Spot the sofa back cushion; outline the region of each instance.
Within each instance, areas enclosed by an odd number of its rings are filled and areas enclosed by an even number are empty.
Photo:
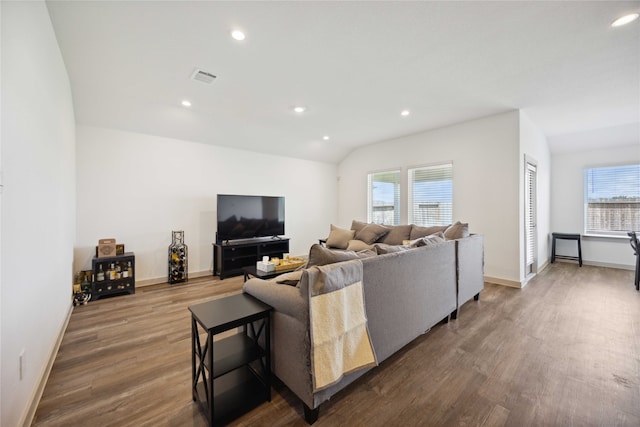
[[[368,223],[356,220],[352,220],[352,222],[351,229],[355,231],[356,233],[358,232],[367,225],[368,225]]]
[[[388,226],[389,232],[378,240],[381,243],[392,245],[402,245],[404,240],[410,240],[412,224],[406,225]]]
[[[382,255],[384,254],[400,252],[408,250],[409,248],[408,246],[400,245],[393,245],[382,243],[376,243],[374,246],[376,251],[378,255]]]
[[[415,240],[419,238],[431,235],[439,232],[443,232],[449,228],[449,225],[441,226],[434,226],[426,227],[418,226],[414,225],[411,230],[410,239],[408,240]]]
[[[359,252],[344,250],[334,250],[326,248],[318,244],[313,244],[310,249],[308,262],[306,267],[325,265],[338,262],[366,257],[375,255],[375,252],[371,251],[365,251]]]
[[[432,247],[424,247],[363,259],[363,282],[368,320],[368,324],[372,340],[379,362],[383,361],[433,325],[443,319],[456,308],[456,283],[455,242],[448,241]]]

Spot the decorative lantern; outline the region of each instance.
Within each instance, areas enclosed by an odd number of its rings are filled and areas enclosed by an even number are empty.
[[[171,284],[185,282],[188,280],[188,261],[187,257],[188,253],[188,248],[186,244],[184,244],[184,231],[172,231],[172,243],[168,249],[168,282]]]

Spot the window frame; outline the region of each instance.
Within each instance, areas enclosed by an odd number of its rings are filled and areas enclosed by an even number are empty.
[[[599,202],[588,202],[589,193],[588,172],[599,169],[606,169],[633,166],[640,168],[640,162],[632,162],[628,163],[590,165],[583,168],[583,231],[583,235],[590,237],[611,238],[628,238],[627,232],[632,230],[611,230],[590,228],[589,213],[589,203],[597,203]],[[640,218],[635,225],[636,231],[640,231]],[[637,200],[631,203],[638,203],[638,209],[640,209],[640,196],[636,196]],[[609,202],[603,201],[599,203],[608,203]],[[612,181],[616,181],[616,179],[612,179]]]
[[[402,218],[402,207],[401,203],[402,187],[402,168],[398,167],[377,171],[367,173],[367,223],[377,223],[385,225],[397,225],[401,224]],[[373,202],[373,190],[372,185],[374,176],[384,174],[397,174],[397,180],[395,183],[396,187],[394,190],[394,205],[393,214],[394,218],[393,223],[389,224],[383,221],[382,223],[374,221]]]
[[[447,225],[453,223],[453,196],[454,192],[453,185],[454,174],[453,169],[453,161],[443,161],[439,162],[412,166],[408,167],[406,175],[407,177],[407,217],[408,223],[415,224],[421,226],[428,226]],[[443,224],[421,224],[416,219],[414,215],[413,203],[414,195],[413,188],[414,180],[412,174],[416,170],[432,168],[436,168],[439,167],[450,167],[451,191],[450,198],[451,196],[450,218],[440,222]]]

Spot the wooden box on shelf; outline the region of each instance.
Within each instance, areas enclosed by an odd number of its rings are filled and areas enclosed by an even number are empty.
[[[100,239],[98,245],[97,257],[99,258],[115,256],[116,254],[116,239]]]

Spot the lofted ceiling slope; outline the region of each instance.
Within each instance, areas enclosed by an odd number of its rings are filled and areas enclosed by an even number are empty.
[[[611,144],[640,144],[640,21],[616,29],[609,26],[615,18],[640,8],[640,2],[606,1],[530,2],[240,2],[176,1],[51,1],[46,2],[71,81],[77,123],[85,125],[104,127],[313,160],[336,163],[360,146],[519,108],[546,134],[554,151],[581,149],[580,136],[597,132],[596,147]],[[210,86],[189,79],[196,67],[218,76]],[[246,32],[246,40],[239,42],[229,36],[235,27]],[[300,115],[291,110],[300,104],[308,109]],[[185,98],[193,104],[188,109],[180,104]],[[407,117],[399,114],[404,108],[411,112]]]

